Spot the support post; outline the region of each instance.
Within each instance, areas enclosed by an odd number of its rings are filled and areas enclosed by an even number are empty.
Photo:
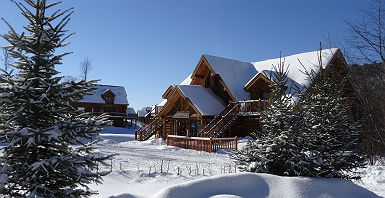
[[[185,148],[188,149],[188,136],[186,136],[185,141]]]
[[[137,131],[135,131],[135,140],[137,140]]]
[[[212,150],[212,137],[210,137],[209,147],[210,145],[209,151],[211,154]]]
[[[166,140],[168,146],[169,144],[169,138],[167,133],[166,135]]]
[[[237,150],[238,143],[237,140],[237,135],[235,138],[235,150]]]
[[[142,138],[143,133],[142,135],[142,131],[140,131],[139,138],[140,138],[139,141],[140,141],[144,140]]]

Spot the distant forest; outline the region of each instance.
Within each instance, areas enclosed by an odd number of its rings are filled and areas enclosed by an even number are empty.
[[[360,115],[363,129],[361,146],[363,146],[368,154],[373,157],[377,154],[384,155],[385,151],[385,143],[384,139],[385,133],[385,63],[373,63],[371,64],[367,64],[359,65],[354,63],[351,67],[351,72],[352,80],[357,92],[361,105],[362,115]]]

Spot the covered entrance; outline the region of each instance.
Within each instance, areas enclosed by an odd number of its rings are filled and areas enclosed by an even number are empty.
[[[196,137],[198,133],[201,129],[202,121],[198,119],[194,119],[190,117],[190,112],[186,111],[177,111],[173,116],[171,122],[172,120],[172,133],[170,134],[182,136]]]

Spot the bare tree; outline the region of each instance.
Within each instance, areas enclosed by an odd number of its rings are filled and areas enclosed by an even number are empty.
[[[385,91],[384,93],[385,84],[385,0],[372,0],[368,10],[360,10],[364,17],[359,21],[351,21],[345,20],[351,35],[347,40],[347,44],[350,48],[349,53],[356,63],[371,63],[361,66],[351,67],[352,79],[352,83],[357,92],[357,96],[362,115],[361,115],[363,130],[361,137],[361,148],[369,155],[371,164],[373,164],[377,156],[383,154],[385,151],[385,112],[384,108],[385,104]],[[380,62],[378,65],[376,62]]]
[[[357,98],[359,102],[357,107],[361,110],[362,131],[361,138],[361,149],[363,149],[368,156],[370,164],[374,164],[379,155],[385,154],[385,85],[384,81],[385,77],[385,71],[382,64],[366,64],[361,66],[355,65],[351,67],[352,80],[357,94]]]
[[[86,81],[89,73],[92,68],[92,66],[91,62],[88,58],[87,56],[81,63],[80,65],[81,69],[81,78]]]
[[[2,51],[2,55],[1,59],[4,65],[4,70],[7,71],[8,71],[9,66],[11,61],[11,56],[9,54],[8,50],[7,50],[3,48]]]
[[[380,62],[385,62],[385,0],[371,0],[370,6],[368,10],[360,10],[363,16],[361,20],[353,22],[345,19],[345,23],[348,25],[350,33],[350,38],[348,38],[347,43],[350,46],[355,59],[356,59],[357,63],[368,62],[372,63],[382,61]]]
[[[70,75],[66,75],[68,76],[64,76],[62,79],[62,82],[73,82],[77,80],[79,80],[75,77]]]

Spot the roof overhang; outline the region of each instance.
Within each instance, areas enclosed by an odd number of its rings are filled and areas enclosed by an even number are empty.
[[[250,90],[249,89],[253,86],[252,85],[255,83],[259,80],[262,80],[269,84],[274,85],[274,82],[267,78],[264,74],[260,73],[259,73],[257,74],[245,85],[244,89],[246,92]]]
[[[193,85],[196,78],[200,78],[202,77],[198,74],[196,73],[200,70],[199,69],[203,63],[206,63],[209,69],[214,75],[219,75],[220,77],[220,74],[217,74],[213,68],[210,64],[208,60],[206,59],[204,55],[202,55],[197,65],[194,70],[194,71],[191,76],[192,79],[191,84]],[[237,101],[233,94],[225,83],[221,78],[220,82],[233,101]]]
[[[164,93],[163,92],[162,98],[164,99],[168,99],[170,96],[170,94],[174,88],[174,85],[170,85]]]
[[[197,107],[193,104],[189,98],[185,96],[178,86],[174,86],[170,96],[164,106],[161,112],[160,111],[160,116],[165,116],[172,107],[179,97],[181,97],[189,103],[189,105],[193,108],[196,113],[198,113],[199,117],[202,117],[202,114]]]

